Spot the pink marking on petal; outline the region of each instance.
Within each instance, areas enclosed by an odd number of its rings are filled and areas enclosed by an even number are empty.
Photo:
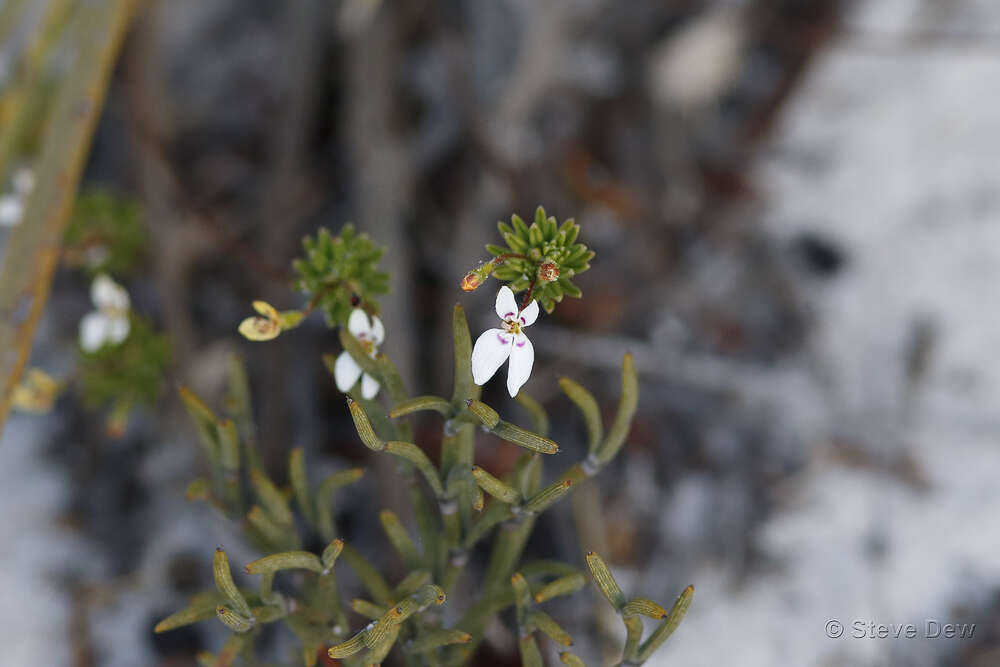
[[[513,312],[507,312],[503,317],[503,319],[507,319],[516,314]]]
[[[518,318],[521,320],[519,321],[523,324],[521,325],[525,324],[526,321],[524,317],[522,316]]]
[[[505,345],[509,343],[510,342],[501,335],[497,333],[497,338],[501,343]]]
[[[514,344],[518,347],[524,347],[525,343],[526,345],[526,340],[522,340],[521,342]]]

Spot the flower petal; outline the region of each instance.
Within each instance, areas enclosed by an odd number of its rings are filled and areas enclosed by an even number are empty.
[[[267,341],[275,338],[279,335],[281,328],[279,324],[274,320],[266,319],[262,317],[253,316],[244,319],[240,324],[238,328],[239,333],[249,340],[254,341]]]
[[[253,308],[261,315],[270,320],[278,320],[278,314],[275,308],[265,301],[255,300],[253,303]]]
[[[514,318],[518,312],[518,307],[513,292],[505,285],[500,288],[497,295],[495,305],[496,312],[502,321]]]
[[[130,322],[128,318],[124,316],[108,317],[109,323],[107,333],[108,339],[111,343],[116,345],[121,343],[128,337],[130,330]]]
[[[362,370],[353,359],[348,352],[344,351],[338,357],[335,362],[334,369],[334,377],[337,388],[342,392],[347,392],[352,388],[362,374]]]
[[[89,313],[81,320],[79,328],[79,340],[81,348],[86,352],[91,353],[96,351],[102,347],[108,339],[110,323],[109,318],[99,311]]]
[[[539,306],[536,300],[532,300],[530,304],[523,310],[519,314],[519,318],[523,326],[529,326],[536,321],[539,313]]]
[[[471,358],[471,363],[474,382],[478,385],[482,385],[490,379],[509,356],[511,351],[512,335],[501,329],[488,329],[476,341]]]
[[[381,345],[385,337],[385,329],[381,320],[376,316],[372,316],[371,319],[372,323],[371,332],[374,342],[376,346]]]
[[[507,381],[508,390],[511,397],[516,396],[520,388],[529,378],[532,369],[534,357],[533,346],[524,334],[517,334],[511,347]]]
[[[365,372],[362,376],[361,387],[361,394],[364,399],[372,399],[377,395],[380,388],[379,382]]]
[[[121,311],[128,310],[130,303],[129,295],[126,290],[120,285],[110,278],[107,274],[101,273],[94,280],[91,287],[91,298],[95,306],[100,309],[108,309]]]
[[[362,308],[354,308],[350,316],[348,322],[348,330],[354,337],[360,339],[369,336],[371,331],[371,325],[368,314]]]
[[[13,227],[20,223],[24,213],[24,205],[20,198],[14,195],[5,195],[0,197],[0,227]]]

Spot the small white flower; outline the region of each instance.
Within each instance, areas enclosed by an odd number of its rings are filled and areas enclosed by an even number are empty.
[[[14,194],[0,195],[0,227],[12,227],[19,224],[24,213],[24,205],[20,196]]]
[[[26,198],[33,191],[35,183],[34,172],[30,169],[22,167],[16,171],[12,179],[12,183],[15,193],[21,197]]]
[[[108,276],[102,273],[95,278],[91,287],[91,298],[96,310],[89,313],[81,320],[79,334],[81,348],[87,352],[95,352],[107,343],[117,345],[126,339],[130,330],[129,314],[130,300],[127,291]]]
[[[357,381],[361,378],[361,396],[366,399],[372,399],[377,395],[380,385],[378,381],[363,371],[346,350],[337,357],[334,367],[334,376],[336,384],[339,390],[345,393],[351,389]],[[382,321],[376,316],[369,317],[367,313],[361,308],[354,308],[348,322],[348,330],[362,345],[371,358],[375,358],[378,346],[384,341],[385,331]]]
[[[18,225],[23,217],[27,199],[34,187],[34,176],[30,169],[22,168],[15,173],[12,180],[13,192],[0,196],[0,227],[12,227]]]
[[[523,310],[519,310],[513,293],[506,285],[499,289],[495,304],[496,312],[502,321],[502,328],[488,329],[477,339],[472,353],[471,362],[474,381],[478,385],[482,385],[490,379],[504,362],[509,358],[507,385],[510,396],[514,397],[530,376],[534,358],[533,346],[522,330],[536,321],[539,313],[538,301],[533,300]]]

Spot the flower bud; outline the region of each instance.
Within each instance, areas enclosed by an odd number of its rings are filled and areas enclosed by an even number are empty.
[[[552,282],[559,278],[560,272],[558,266],[551,262],[545,262],[540,265],[538,272],[539,279],[544,283]]]
[[[478,288],[482,282],[482,278],[475,270],[465,275],[461,283],[461,287],[464,291],[471,292]]]

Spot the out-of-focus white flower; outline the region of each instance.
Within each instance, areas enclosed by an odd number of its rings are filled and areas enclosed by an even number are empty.
[[[334,377],[338,389],[343,392],[349,391],[360,378],[361,382],[361,396],[366,399],[373,399],[377,394],[381,384],[362,369],[345,349],[336,359],[334,367]],[[361,344],[370,357],[375,358],[377,351],[377,347],[383,342],[385,335],[384,325],[377,316],[369,316],[362,308],[354,308],[348,322],[348,330]]]
[[[32,170],[25,168],[19,168],[12,178],[13,191],[0,197],[0,227],[12,227],[19,224],[24,215],[27,199],[34,187],[34,176]]]
[[[513,293],[506,285],[499,289],[495,304],[496,312],[502,321],[502,328],[488,329],[477,339],[472,353],[471,362],[474,381],[478,385],[482,385],[490,379],[504,362],[509,358],[507,385],[510,396],[514,397],[529,378],[534,359],[533,346],[522,330],[536,321],[539,313],[538,301],[533,300],[523,310],[519,310]]]
[[[81,348],[86,352],[95,352],[106,344],[118,345],[128,337],[130,329],[129,315],[130,299],[126,290],[107,275],[102,273],[95,278],[91,287],[91,298],[96,310],[89,313],[81,320],[79,334]]]
[[[24,213],[24,205],[20,197],[15,194],[0,195],[0,227],[12,227],[20,223]]]
[[[12,179],[13,188],[15,193],[25,198],[33,191],[35,183],[35,179],[33,171],[27,168],[21,168],[17,170]]]

